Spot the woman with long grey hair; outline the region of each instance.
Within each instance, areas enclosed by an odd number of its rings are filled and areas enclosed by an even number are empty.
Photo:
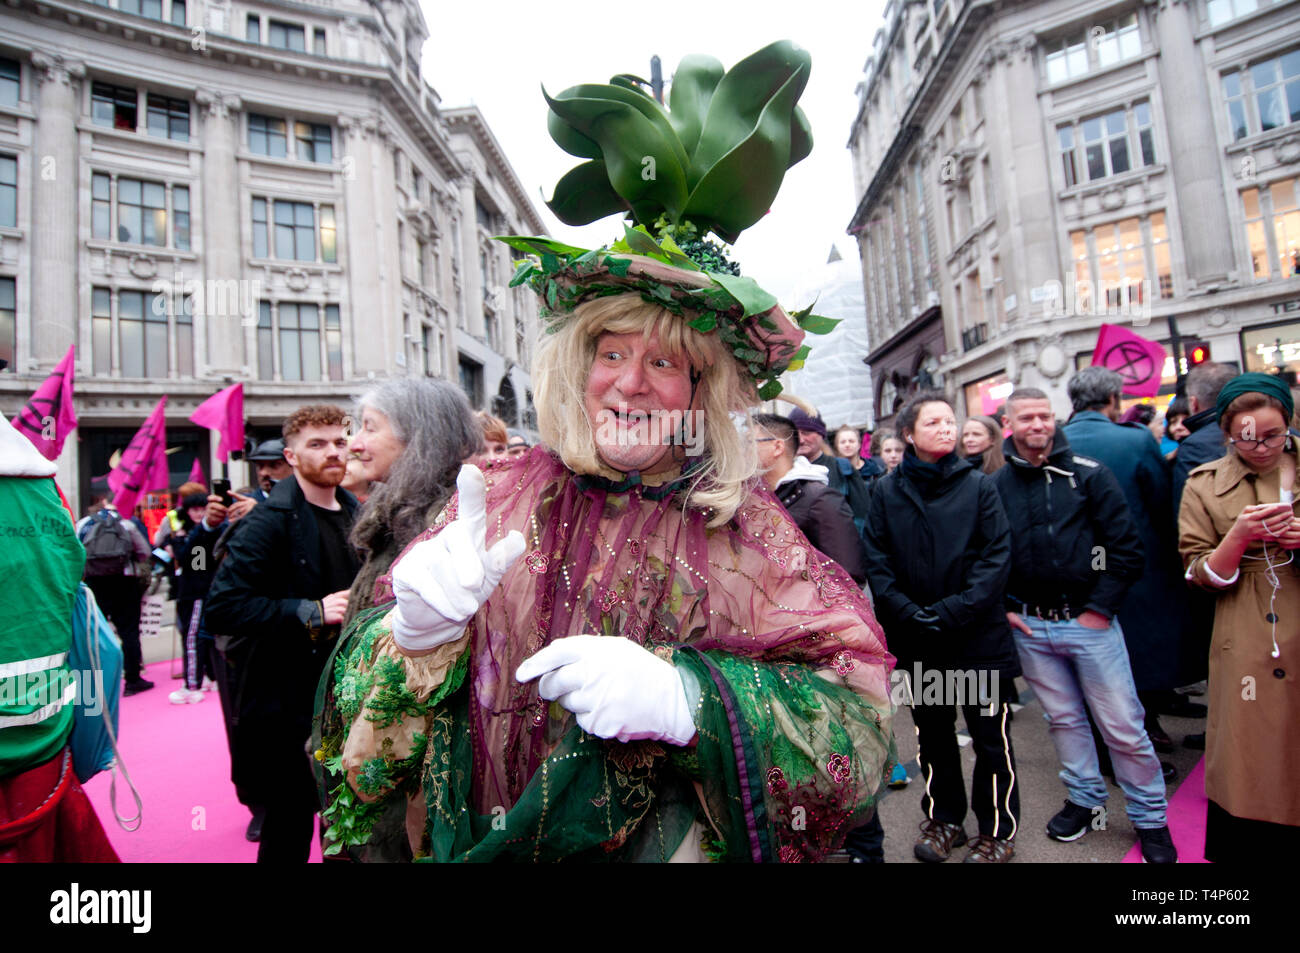
[[[358,398],[355,415],[356,430],[350,448],[362,464],[364,477],[370,482],[370,494],[349,538],[364,561],[351,589],[345,626],[360,611],[372,607],[375,582],[387,571],[399,553],[432,522],[451,495],[462,460],[479,449],[483,434],[461,389],[445,381],[422,378],[401,378],[380,383]]]

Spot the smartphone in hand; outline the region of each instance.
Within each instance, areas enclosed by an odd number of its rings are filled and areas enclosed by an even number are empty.
[[[224,478],[215,478],[213,481],[213,493],[221,496],[223,506],[230,507],[234,501],[231,492],[231,485],[229,480]]]

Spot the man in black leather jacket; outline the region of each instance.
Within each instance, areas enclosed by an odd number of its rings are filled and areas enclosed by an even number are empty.
[[[1106,789],[1084,707],[1092,711],[1111,754],[1116,777],[1127,798],[1127,810],[1149,862],[1175,862],[1177,855],[1165,821],[1167,804],[1161,766],[1144,726],[1144,711],[1137,697],[1124,638],[1115,615],[1129,587],[1141,574],[1144,556],[1124,496],[1113,474],[1100,462],[1074,453],[1056,425],[1050,401],[1043,391],[1022,388],[1008,397],[1003,424],[1013,430],[1003,447],[1008,463],[993,477],[1012,523],[1013,559],[1007,590],[1007,617],[1013,629],[1023,672],[1047,714],[1068,794],[1064,808],[1047,825],[1050,838],[1071,842],[1092,829],[1104,829]]]

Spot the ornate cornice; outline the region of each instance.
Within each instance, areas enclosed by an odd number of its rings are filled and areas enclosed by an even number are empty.
[[[239,96],[222,92],[208,88],[199,88],[195,94],[196,103],[206,108],[207,113],[210,117],[223,119],[228,118],[231,113],[239,111],[242,107],[242,101]]]
[[[78,80],[84,77],[86,72],[84,62],[71,59],[57,53],[49,53],[36,50],[31,53],[30,61],[35,69],[34,75],[38,85],[50,82],[55,82],[70,86],[74,79]]]

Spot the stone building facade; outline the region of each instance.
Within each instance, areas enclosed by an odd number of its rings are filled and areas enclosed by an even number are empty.
[[[490,235],[542,232],[544,226],[499,145],[476,108],[446,109],[421,74],[419,55],[429,31],[416,0],[290,2],[223,0],[11,0],[0,15],[0,360],[0,411],[12,415],[70,346],[76,345],[78,433],[60,457],[60,479],[78,506],[161,395],[166,394],[173,489],[197,457],[211,475],[215,442],[186,419],[199,402],[233,381],[245,381],[245,411],[256,439],[274,436],[284,415],[303,402],[348,403],[370,380],[421,373],[461,382],[474,404],[527,429],[530,419],[528,364],[538,324],[535,302],[508,289],[510,252]]]
[[[1288,373],[1300,366],[1300,262],[1300,4],[1262,0],[1128,0],[1124,2],[892,0],[872,51],[850,140],[859,199],[849,230],[858,237],[866,289],[877,419],[888,418],[908,392],[927,384],[943,385],[967,413],[989,412],[1014,385],[1042,387],[1063,416],[1070,410],[1064,387],[1073,370],[1090,362],[1101,323],[1120,324],[1171,349],[1171,317],[1183,339],[1208,343],[1212,360]],[[1165,363],[1162,393],[1171,394],[1176,380],[1172,357]]]

